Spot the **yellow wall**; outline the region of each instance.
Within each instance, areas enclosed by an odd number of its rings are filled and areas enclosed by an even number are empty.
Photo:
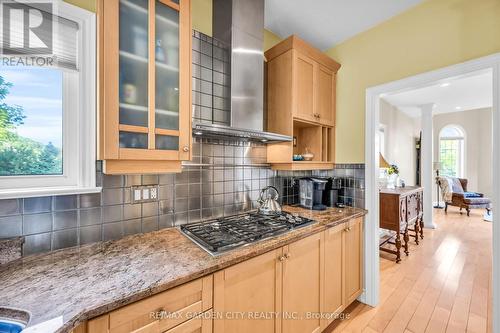
[[[212,0],[192,0],[191,4],[192,6],[192,24],[194,29],[203,33],[207,35],[212,36]]]
[[[77,6],[88,10],[94,12],[96,11],[96,0],[63,0],[66,2]]]
[[[283,38],[268,30],[264,30],[264,51],[266,51],[283,40]]]
[[[500,52],[500,0],[429,0],[327,51],[328,54],[342,64],[338,77],[337,93],[338,97],[337,106],[336,163],[353,163],[364,162],[364,128],[365,106],[365,88],[377,85],[494,53]]]

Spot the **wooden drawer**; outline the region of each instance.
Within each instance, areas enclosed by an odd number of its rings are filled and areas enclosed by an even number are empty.
[[[165,332],[166,333],[212,333],[212,321],[208,315],[210,313],[206,312],[207,316],[203,316],[191,319]]]
[[[89,321],[88,333],[126,333],[135,332],[139,333],[154,332],[171,332],[170,330],[183,323],[193,320],[193,314],[204,312],[212,308],[213,280],[213,276],[211,275],[185,284],[115,310],[104,316],[99,317],[93,320]],[[189,331],[176,331],[172,330],[172,332],[191,332]]]

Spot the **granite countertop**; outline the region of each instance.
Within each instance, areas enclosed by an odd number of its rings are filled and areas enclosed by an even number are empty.
[[[284,210],[311,218],[318,222],[306,227],[214,257],[206,252],[180,233],[178,229],[172,228],[144,234],[130,236],[122,239],[55,251],[50,253],[31,256],[16,260],[0,267],[0,306],[22,309],[31,312],[31,318],[26,332],[68,332],[80,323],[125,305],[235,264],[349,220],[366,214],[365,210],[347,207],[342,209],[332,208],[318,213],[300,208],[287,206]]]

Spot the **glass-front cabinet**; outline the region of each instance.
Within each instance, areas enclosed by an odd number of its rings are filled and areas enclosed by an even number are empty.
[[[191,159],[191,33],[190,0],[99,0],[99,99],[100,103],[99,132],[99,158],[103,160],[104,173],[154,173],[180,171],[182,161]]]

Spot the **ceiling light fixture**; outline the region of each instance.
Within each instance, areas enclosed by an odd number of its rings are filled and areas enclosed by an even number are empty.
[[[455,107],[456,110],[460,110],[463,108],[460,106]]]
[[[439,86],[442,87],[447,87],[451,84],[449,83],[443,83]]]

